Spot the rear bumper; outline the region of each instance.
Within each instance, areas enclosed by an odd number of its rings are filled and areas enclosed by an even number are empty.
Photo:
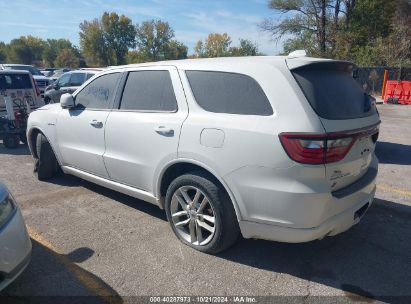
[[[240,221],[239,224],[243,237],[248,238],[255,238],[269,240],[292,243],[306,242],[318,239],[321,239],[326,236],[334,236],[347,230],[359,222],[361,218],[368,209],[372,202],[374,197],[376,188],[374,188],[367,199],[359,203],[353,207],[341,213],[334,216],[315,228],[292,228],[247,221]]]
[[[32,245],[23,220],[20,210],[16,210],[15,214],[5,226],[1,227],[0,234],[0,290],[2,290],[17,278],[22,273],[29,263],[31,257]]]
[[[322,238],[328,235],[333,235],[343,232],[358,222],[373,201],[376,188],[376,174],[378,166],[378,159],[374,158],[369,169],[370,173],[365,175],[356,182],[339,191],[331,192],[328,183],[326,182],[324,168],[314,167],[296,166],[284,169],[274,169],[263,167],[244,167],[226,176],[226,181],[235,198],[239,213],[238,219],[242,234],[246,238],[256,238],[286,242],[304,242]]]

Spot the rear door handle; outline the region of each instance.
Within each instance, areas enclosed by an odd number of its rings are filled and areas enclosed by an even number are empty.
[[[90,122],[90,125],[95,126],[93,127],[99,128],[103,127],[103,123],[101,121],[93,120]]]
[[[154,129],[155,131],[156,132],[161,135],[168,136],[173,136],[174,134],[174,130],[168,127],[164,126],[159,126]]]

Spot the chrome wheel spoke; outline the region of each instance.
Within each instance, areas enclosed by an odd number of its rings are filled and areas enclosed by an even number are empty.
[[[201,214],[200,217],[209,222],[213,224],[215,223],[215,218],[212,216]]]
[[[196,225],[194,220],[190,220],[189,227],[190,236],[191,240],[190,239],[191,243],[194,243],[196,240],[196,230],[195,232],[196,227],[195,227]]]
[[[201,213],[204,208],[207,204],[208,203],[208,199],[206,197],[205,195],[198,209],[198,213]]]
[[[180,195],[175,194],[175,196],[178,202],[183,210],[187,210],[188,206],[184,199],[179,196]]]
[[[181,211],[180,211],[173,214],[172,215],[173,219],[175,217],[185,216],[183,215],[188,216],[188,212],[185,210]]]
[[[191,199],[185,190],[180,188],[180,192],[182,195],[186,204],[186,205],[190,205],[191,201],[192,203]]]
[[[203,239],[201,227],[198,223],[198,221],[195,222],[196,230],[197,240],[199,245],[201,245],[201,244],[203,241]]]
[[[197,221],[198,225],[203,228],[207,230],[212,233],[214,233],[214,227],[213,227],[202,221],[198,220]]]
[[[189,223],[190,222],[190,218],[187,219],[176,223],[175,222],[175,226],[179,228],[182,227],[183,227]]]
[[[197,204],[198,201],[201,195],[201,193],[197,188],[193,201],[192,199],[192,203],[193,205]]]

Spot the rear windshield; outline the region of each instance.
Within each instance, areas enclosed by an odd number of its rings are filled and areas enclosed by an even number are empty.
[[[19,70],[28,71],[33,75],[40,76],[45,76],[36,68],[31,66],[19,65],[7,65],[6,68],[7,69]]]
[[[358,118],[370,116],[376,113],[376,109],[372,97],[365,93],[352,76],[352,65],[346,64],[318,64],[307,66],[293,70],[292,73],[312,107],[319,116],[326,119],[332,119],[337,120]]]
[[[30,80],[30,76],[27,74],[0,74],[0,90],[15,89],[31,89],[32,85]]]

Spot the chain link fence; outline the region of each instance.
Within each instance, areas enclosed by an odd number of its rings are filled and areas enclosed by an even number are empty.
[[[381,95],[382,90],[382,86],[384,74],[384,70],[388,70],[388,80],[406,80],[411,81],[411,68],[402,68],[401,70],[398,68],[372,67],[361,67],[354,72],[354,76],[357,81],[363,88],[366,92],[375,95]]]

